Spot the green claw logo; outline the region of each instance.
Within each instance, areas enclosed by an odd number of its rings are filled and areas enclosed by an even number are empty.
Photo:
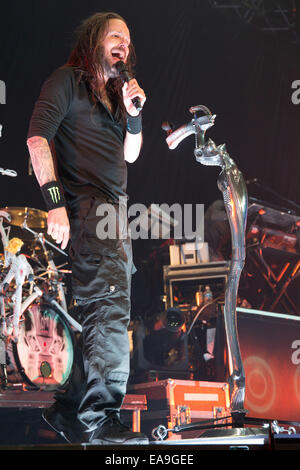
[[[48,189],[51,198],[53,203],[58,203],[60,199],[60,192],[58,187],[56,185],[55,187],[49,188]]]

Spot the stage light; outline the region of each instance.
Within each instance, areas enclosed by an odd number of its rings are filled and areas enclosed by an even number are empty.
[[[136,333],[137,347],[137,353],[139,357],[139,366],[145,369],[162,370],[171,368],[175,370],[179,369],[187,370],[188,362],[187,343],[185,319],[184,313],[178,308],[170,308],[158,314],[148,325],[142,324]]]
[[[183,326],[185,322],[184,313],[178,308],[168,308],[164,314],[163,319],[163,323],[166,329],[172,332],[176,332],[182,329]]]

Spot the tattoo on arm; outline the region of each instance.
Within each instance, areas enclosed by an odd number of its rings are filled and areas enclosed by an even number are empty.
[[[53,158],[47,139],[42,137],[36,136],[28,139],[27,144],[32,162],[32,166],[36,177],[40,185],[41,186],[49,182],[56,180]]]

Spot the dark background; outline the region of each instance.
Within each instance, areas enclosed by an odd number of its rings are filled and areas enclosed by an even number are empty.
[[[262,199],[269,203],[292,208],[292,202],[300,205],[299,164],[300,135],[299,130],[300,105],[292,104],[292,82],[300,78],[300,44],[292,44],[293,35],[283,38],[280,32],[263,32],[254,21],[242,21],[233,9],[215,9],[208,0],[127,0],[87,0],[82,2],[71,0],[34,0],[18,1],[3,1],[0,8],[0,79],[5,81],[7,89],[6,105],[0,105],[0,122],[3,126],[0,142],[0,167],[17,170],[18,178],[0,177],[0,198],[2,206],[26,206],[46,210],[35,177],[28,174],[28,153],[26,145],[26,136],[32,110],[42,84],[48,75],[67,60],[71,47],[73,31],[81,20],[98,11],[111,10],[123,15],[130,27],[137,54],[136,76],[148,97],[143,111],[144,143],[139,160],[129,167],[128,191],[131,203],[138,202],[147,206],[153,203],[203,203],[206,209],[215,199],[222,197],[215,184],[220,169],[201,166],[193,157],[194,143],[193,137],[186,138],[174,152],[168,149],[160,123],[168,119],[177,127],[192,119],[188,110],[191,105],[204,104],[217,115],[215,126],[207,134],[218,144],[226,143],[229,152],[246,179],[259,178],[263,183],[264,191],[249,183],[249,195]],[[163,253],[156,250],[160,246],[150,241],[134,242],[135,262],[139,270],[133,279],[133,315],[145,316],[159,309],[159,295],[161,291],[161,268],[165,260]],[[13,414],[13,409],[2,409],[2,443],[47,442],[56,438],[45,425],[41,425],[40,410],[27,410]],[[290,7],[298,2],[281,0],[280,4]],[[294,12],[294,21],[299,24],[298,12]],[[296,293],[300,291],[299,282],[293,286]],[[276,2],[270,0],[269,5],[275,6]]]
[[[169,151],[161,125],[164,120],[170,120],[177,127],[191,120],[189,107],[198,104],[206,105],[217,115],[215,126],[207,133],[218,144],[226,143],[229,152],[246,179],[258,178],[263,181],[264,191],[251,184],[247,187],[250,195],[281,206],[294,207],[289,201],[300,204],[299,169],[300,136],[298,131],[300,107],[292,103],[292,82],[300,78],[299,62],[300,45],[275,33],[262,32],[254,23],[242,21],[232,9],[216,9],[206,0],[139,1],[93,0],[82,2],[50,0],[44,1],[27,0],[26,2],[6,2],[1,8],[1,26],[0,30],[1,52],[0,79],[6,82],[6,105],[0,105],[0,122],[3,126],[0,142],[1,167],[18,171],[18,178],[0,177],[1,206],[27,206],[45,210],[44,204],[35,177],[28,174],[28,155],[26,137],[30,116],[42,83],[51,72],[67,60],[71,48],[73,31],[81,20],[98,11],[107,10],[118,12],[125,18],[130,28],[137,54],[136,77],[148,96],[143,112],[144,132],[144,143],[139,160],[129,166],[128,191],[131,203],[138,202],[148,206],[152,203],[202,203],[206,208],[221,195],[215,184],[220,168],[204,167],[196,162],[193,155],[194,141],[193,136],[182,142],[176,150]],[[134,280],[133,305],[139,310],[143,310],[152,295],[145,277]],[[145,267],[153,248],[153,242],[134,242],[136,265]],[[148,287],[148,297],[141,292]],[[141,296],[141,305],[136,299]]]

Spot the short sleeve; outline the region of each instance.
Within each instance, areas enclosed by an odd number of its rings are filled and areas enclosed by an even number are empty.
[[[72,68],[64,66],[56,70],[52,74],[44,83],[41,90],[40,95],[35,104],[31,118],[27,138],[38,136],[46,138],[50,142],[55,135],[57,130],[68,111],[73,98],[74,88],[74,73]]]

